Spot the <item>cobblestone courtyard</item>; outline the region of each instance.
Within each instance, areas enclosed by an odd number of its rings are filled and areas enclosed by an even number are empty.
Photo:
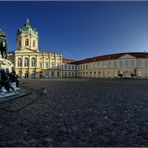
[[[22,88],[25,88],[33,94],[0,104],[0,146],[148,146],[148,80],[109,80],[105,79],[100,80],[94,79],[56,79],[52,80],[25,80],[21,81]],[[43,86],[47,87],[47,95],[42,94],[42,88]]]

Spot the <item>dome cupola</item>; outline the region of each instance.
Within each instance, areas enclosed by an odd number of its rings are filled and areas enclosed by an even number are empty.
[[[36,28],[32,28],[32,26],[31,26],[28,18],[27,20],[23,27],[19,29],[18,28],[17,35],[17,49],[19,50],[24,49],[28,49],[34,51],[39,51],[38,46],[38,30],[37,32]]]
[[[25,23],[23,28],[18,29],[17,34],[18,35],[22,34],[29,33],[36,35],[38,35],[38,30],[37,32],[36,28],[32,28],[30,24],[29,19],[27,19],[26,23]]]

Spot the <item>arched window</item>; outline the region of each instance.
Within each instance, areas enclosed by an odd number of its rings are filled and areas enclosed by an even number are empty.
[[[32,67],[35,67],[36,65],[36,59],[34,58],[32,58]]]
[[[29,59],[27,58],[25,58],[25,65],[23,66],[28,67],[29,67]]]
[[[34,39],[33,41],[33,47],[37,46],[36,45],[36,43]]]
[[[18,58],[18,67],[22,67],[22,59],[20,58]]]
[[[29,46],[29,39],[26,39],[25,42],[25,46]]]

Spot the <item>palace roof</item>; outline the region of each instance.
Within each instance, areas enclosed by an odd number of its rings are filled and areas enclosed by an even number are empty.
[[[121,53],[113,54],[98,56],[94,57],[85,59],[83,60],[76,61],[74,62],[69,63],[72,64],[83,64],[87,63],[100,61],[113,60],[117,59],[121,57],[122,57],[122,56],[127,54],[132,56],[136,58],[148,58],[148,53],[146,52],[128,52],[126,53]]]

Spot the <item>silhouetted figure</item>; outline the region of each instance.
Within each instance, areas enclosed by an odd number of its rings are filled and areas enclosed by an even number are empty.
[[[5,69],[1,69],[0,72],[0,88],[4,87],[7,91],[7,92],[11,92],[10,91],[11,88],[14,92],[15,91],[11,84],[11,82],[9,78],[9,77],[4,70]]]

